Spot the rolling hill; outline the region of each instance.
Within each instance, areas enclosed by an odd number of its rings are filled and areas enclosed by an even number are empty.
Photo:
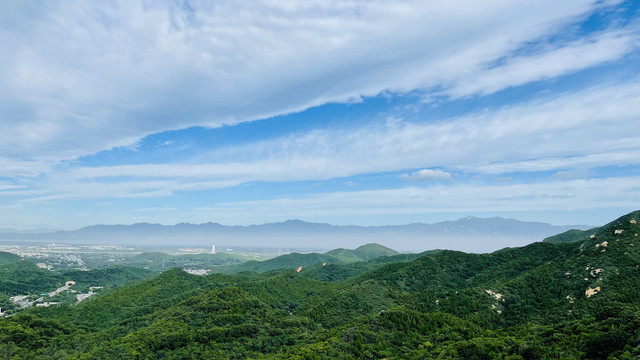
[[[572,242],[583,241],[589,238],[590,236],[595,234],[600,228],[596,227],[591,229],[585,230],[572,229],[567,231],[544,239],[543,242],[554,243],[563,243]]]
[[[294,269],[303,268],[324,263],[323,267],[329,264],[342,264],[365,261],[380,257],[398,254],[395,250],[390,249],[378,244],[367,244],[359,247],[354,250],[346,249],[336,249],[323,254],[319,253],[306,253],[308,254],[293,253],[282,255],[275,258],[262,261],[249,261],[236,265],[229,266],[223,269],[223,272],[230,273],[236,273],[246,271],[251,271],[262,272],[280,269]]]
[[[333,249],[341,247],[353,248],[369,243],[377,243],[397,250],[418,252],[432,249],[441,248],[471,252],[484,252],[493,251],[505,247],[521,246],[572,229],[584,230],[590,228],[582,225],[558,226],[536,222],[529,222],[500,218],[483,218],[468,217],[457,220],[430,224],[421,223],[389,226],[339,226],[320,223],[311,223],[298,220],[247,226],[227,226],[216,223],[166,225],[143,223],[128,225],[95,225],[72,231],[61,231],[45,233],[1,233],[0,239],[16,241],[22,240],[87,244],[115,244],[140,247],[151,246],[185,246],[210,247],[212,243],[226,247],[257,247],[293,249],[303,249],[313,245],[314,249]]]
[[[300,272],[288,267],[259,273],[215,274],[205,277],[189,275],[177,269],[169,270],[150,280],[113,289],[72,307],[34,309],[0,320],[0,350],[7,358],[56,359],[200,359],[205,358],[330,359],[418,359],[431,358],[454,359],[636,359],[640,357],[640,226],[640,211],[635,211],[599,228],[587,237],[577,241],[556,243],[540,242],[517,248],[508,248],[488,254],[472,254],[448,250],[417,254],[398,254],[357,261],[306,266]],[[334,254],[351,260],[355,253],[338,249]],[[359,256],[378,252],[381,248],[369,246]],[[285,265],[301,259],[289,256],[279,262]],[[345,274],[338,279],[323,274]]]
[[[0,252],[0,266],[13,263],[20,261],[20,256],[10,253],[4,252]]]

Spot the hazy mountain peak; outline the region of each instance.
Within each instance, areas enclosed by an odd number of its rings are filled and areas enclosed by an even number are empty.
[[[404,225],[374,226],[337,226],[324,223],[307,222],[299,219],[291,219],[281,222],[244,226],[229,226],[211,222],[200,224],[181,223],[174,225],[166,225],[146,223],[138,223],[130,225],[93,225],[73,231],[60,231],[51,233],[25,234],[6,233],[0,235],[7,240],[18,240],[22,239],[76,243],[104,243],[134,246],[183,246],[210,247],[212,242],[220,246],[237,247],[294,248],[320,249],[343,248],[356,248],[362,244],[375,243],[403,251],[422,251],[439,248],[476,252],[492,251],[505,247],[521,246],[575,228],[583,230],[587,226],[553,226],[549,224],[500,218],[479,218],[470,216],[457,220],[431,224],[419,223]]]

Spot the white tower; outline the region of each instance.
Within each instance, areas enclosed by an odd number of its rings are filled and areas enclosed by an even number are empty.
[[[215,254],[215,244],[212,244],[212,246],[211,253],[214,254]]]

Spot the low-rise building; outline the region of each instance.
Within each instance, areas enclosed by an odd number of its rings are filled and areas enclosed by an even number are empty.
[[[37,302],[36,307],[48,307],[53,305],[57,305],[60,303],[58,302],[44,302],[42,303],[38,303]]]

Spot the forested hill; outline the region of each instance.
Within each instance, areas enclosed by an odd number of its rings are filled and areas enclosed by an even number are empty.
[[[441,251],[419,255],[396,254],[363,261],[305,266],[298,272],[294,269],[274,270],[263,273],[215,274],[200,278],[174,268],[144,282],[106,291],[77,305],[34,309],[0,320],[0,352],[5,358],[44,359],[219,359],[242,358],[284,359],[426,359],[640,359],[640,212],[636,211],[599,228],[593,233],[576,241],[559,243],[541,242],[518,248],[510,248],[488,254],[470,254],[452,251]]]
[[[589,238],[590,236],[595,234],[599,229],[598,227],[587,230],[583,230],[573,229],[567,231],[544,239],[543,242],[556,243],[563,243],[572,242],[583,241]]]
[[[374,259],[378,257],[396,255],[398,252],[378,244],[365,244],[353,250],[347,249],[336,249],[323,254],[319,253],[310,253],[306,254],[292,253],[276,257],[272,259],[261,261],[248,261],[240,264],[228,266],[222,270],[228,273],[236,273],[244,271],[253,271],[262,272],[279,269],[296,269],[319,264],[332,264],[344,264]]]
[[[284,222],[245,226],[227,226],[216,223],[163,225],[143,223],[128,225],[95,225],[72,231],[60,231],[49,233],[0,233],[0,239],[17,241],[24,240],[86,244],[106,243],[130,246],[161,246],[179,243],[187,246],[210,247],[212,242],[226,246],[245,247],[299,248],[305,244],[315,244],[316,248],[327,249],[342,247],[354,247],[364,243],[378,243],[401,251],[431,248],[445,248],[477,252],[487,252],[506,246],[516,246],[526,244],[571,229],[588,229],[583,225],[555,226],[544,223],[520,221],[514,219],[466,217],[455,221],[448,221],[431,224],[420,223],[386,226],[342,226],[319,223],[311,223],[298,220],[289,220]]]
[[[4,252],[0,252],[0,266],[13,263],[20,261],[20,256],[10,253]]]

